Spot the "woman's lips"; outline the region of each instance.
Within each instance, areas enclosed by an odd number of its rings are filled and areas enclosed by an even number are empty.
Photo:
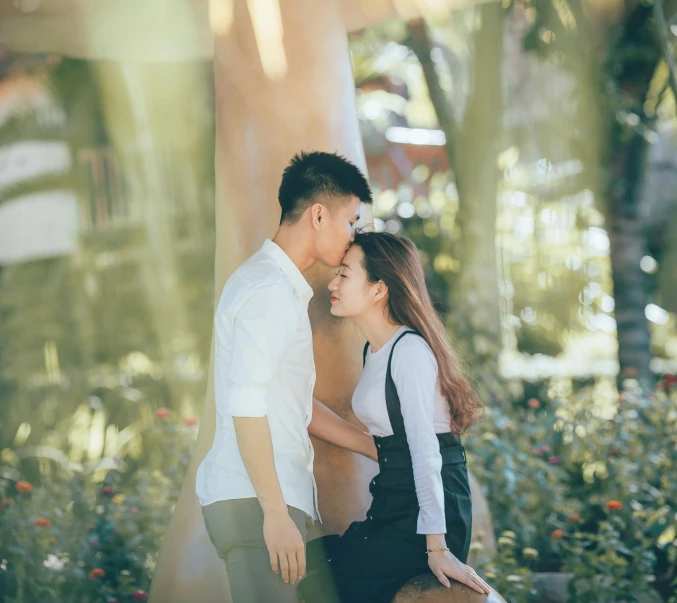
[[[334,296],[333,295],[330,299],[330,302],[333,302],[338,301],[338,298]]]

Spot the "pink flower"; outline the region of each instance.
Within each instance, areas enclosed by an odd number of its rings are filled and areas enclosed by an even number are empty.
[[[102,493],[105,495],[112,495],[114,491],[112,486],[108,485],[102,487]]]
[[[138,508],[136,507],[130,507],[129,509],[131,513],[135,513],[135,514],[139,512]]]
[[[157,419],[163,420],[169,416],[170,414],[170,410],[166,408],[161,408],[157,410],[156,410],[154,414]]]
[[[539,400],[535,398],[530,398],[527,403],[529,407],[533,409],[537,409],[540,408],[541,404]]]
[[[607,508],[609,511],[620,510],[623,508],[623,503],[619,501],[616,500],[612,500],[607,503]]]
[[[185,417],[183,420],[184,425],[188,426],[192,426],[197,425],[198,421],[197,417],[191,416],[189,417]]]
[[[548,463],[551,465],[557,465],[561,463],[561,461],[560,457],[556,456],[553,456],[548,459]]]
[[[138,590],[134,592],[132,596],[133,600],[138,602],[142,601],[146,601],[148,596],[143,590]]]

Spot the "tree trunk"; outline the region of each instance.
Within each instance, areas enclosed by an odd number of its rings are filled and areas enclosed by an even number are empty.
[[[646,275],[640,268],[640,261],[648,249],[644,217],[640,207],[643,175],[646,167],[647,147],[644,131],[648,123],[643,109],[654,73],[661,58],[661,51],[658,39],[651,25],[652,7],[639,3],[629,14],[615,43],[609,49],[606,68],[613,84],[610,88],[623,95],[626,103],[630,101],[635,115],[642,119],[637,127],[622,122],[611,99],[611,106],[607,116],[609,120],[607,146],[602,159],[607,169],[606,193],[607,225],[610,241],[610,253],[613,279],[618,342],[619,382],[626,376],[635,377],[645,389],[652,388],[655,379],[650,369],[651,353],[651,338],[645,310],[649,302],[649,293]]]
[[[470,90],[462,122],[455,119],[452,106],[441,87],[431,58],[432,42],[423,21],[409,23],[410,45],[421,63],[440,127],[445,131],[447,157],[454,173],[459,199],[457,221],[460,231],[459,259],[460,271],[454,282],[453,305],[450,322],[463,355],[482,372],[476,376],[483,398],[503,399],[504,394],[499,375],[498,357],[502,348],[499,281],[496,248],[496,200],[499,177],[497,158],[500,148],[503,111],[502,94],[502,66],[504,10],[498,2],[476,6],[480,24],[474,35],[471,62]]]
[[[607,217],[607,226],[610,242],[610,250],[618,341],[618,355],[621,379],[626,376],[637,378],[644,387],[650,387],[653,379],[649,366],[651,360],[650,335],[645,309],[649,302],[647,275],[641,270],[640,260],[648,251],[643,218],[639,210],[642,173],[646,162],[646,140],[636,133],[627,148],[619,147],[615,154],[616,163],[614,172],[625,173],[625,185],[610,205]]]

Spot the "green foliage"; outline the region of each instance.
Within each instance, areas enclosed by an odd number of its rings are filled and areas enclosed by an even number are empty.
[[[499,553],[486,568],[493,574],[502,577],[515,574],[515,567],[543,572],[562,571],[573,572],[571,601],[635,601],[642,593],[651,593],[654,587],[667,596],[677,573],[677,481],[677,391],[674,377],[668,375],[654,394],[643,395],[634,380],[626,380],[624,393],[615,402],[597,388],[587,387],[573,394],[557,396],[553,385],[548,394],[523,400],[505,413],[490,408],[487,419],[466,439],[470,469],[475,473],[488,499],[497,534],[509,532],[512,543],[499,543]],[[510,601],[526,601],[524,589],[520,599],[516,591]],[[537,559],[523,552],[537,550]],[[509,553],[502,550],[509,544]]]
[[[18,466],[3,466],[0,471],[0,525],[0,600],[4,603],[94,603],[122,603],[145,600],[161,542],[186,472],[195,433],[193,427],[178,424],[170,415],[145,426],[148,436],[157,439],[162,451],[158,464],[139,467],[123,459],[105,459],[88,471],[48,462],[46,473],[34,484],[19,480]],[[5,462],[11,455],[3,454]]]
[[[524,603],[533,597],[535,572],[571,572],[571,601],[597,603],[635,601],[657,589],[667,598],[677,573],[677,382],[669,375],[654,394],[645,397],[630,379],[621,398],[609,400],[600,386],[557,394],[553,384],[548,393],[520,401],[504,411],[489,410],[487,418],[465,440],[470,466],[488,497],[498,541],[498,552],[492,556],[477,542],[470,547],[479,571],[510,603]],[[189,462],[194,432],[163,408],[153,418],[140,422],[138,429],[159,454],[145,457],[143,464],[132,458],[104,459],[86,469],[59,459],[57,452],[39,448],[41,477],[35,480],[31,492],[17,491],[27,460],[21,449],[3,451],[0,469],[0,559],[5,559],[0,576],[0,599],[3,603],[44,602],[128,602],[137,590],[148,591],[159,547]]]

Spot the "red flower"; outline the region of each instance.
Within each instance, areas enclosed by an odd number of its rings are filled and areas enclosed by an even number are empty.
[[[31,484],[29,482],[25,481],[18,481],[16,484],[16,488],[19,492],[24,493],[29,493],[31,492],[33,488]]]
[[[607,503],[607,508],[609,511],[620,510],[623,508],[623,503],[619,501],[616,500],[612,500]]]
[[[560,529],[555,529],[551,534],[551,538],[554,540],[558,540],[565,536],[565,534],[564,530]]]
[[[664,379],[664,381],[667,386],[671,386],[676,384],[677,382],[677,376],[673,375],[666,375]]]
[[[34,521],[34,526],[37,528],[47,528],[51,526],[51,522],[49,519],[40,517]]]
[[[544,445],[541,447],[544,453],[548,453],[552,452],[551,448],[549,447],[550,446]]]
[[[112,495],[114,491],[113,487],[109,485],[102,487],[102,493],[106,495]]]
[[[138,590],[134,592],[132,596],[133,600],[138,602],[142,601],[146,601],[148,596],[143,590]]]
[[[557,465],[561,463],[561,461],[560,457],[556,456],[549,457],[548,464],[553,465]]]
[[[0,503],[0,511],[4,510],[5,508],[9,506],[13,503],[13,499],[9,498],[1,500]]]
[[[161,408],[156,410],[154,414],[156,418],[162,420],[166,418],[170,415],[170,410],[166,408]]]
[[[621,404],[624,400],[623,396],[618,396],[617,401],[618,404]]]
[[[539,400],[535,398],[530,398],[527,403],[529,407],[533,409],[537,409],[540,408],[541,404]]]
[[[624,372],[625,376],[630,377],[635,377],[637,374],[637,369],[634,367],[625,367]]]
[[[99,568],[93,568],[89,573],[89,580],[93,580],[97,578],[105,576],[105,572],[103,569]]]
[[[184,425],[189,426],[197,425],[198,421],[197,417],[191,416],[189,417],[185,417],[183,420]]]
[[[569,523],[574,524],[578,523],[582,523],[581,516],[577,513],[573,513],[569,518]]]

